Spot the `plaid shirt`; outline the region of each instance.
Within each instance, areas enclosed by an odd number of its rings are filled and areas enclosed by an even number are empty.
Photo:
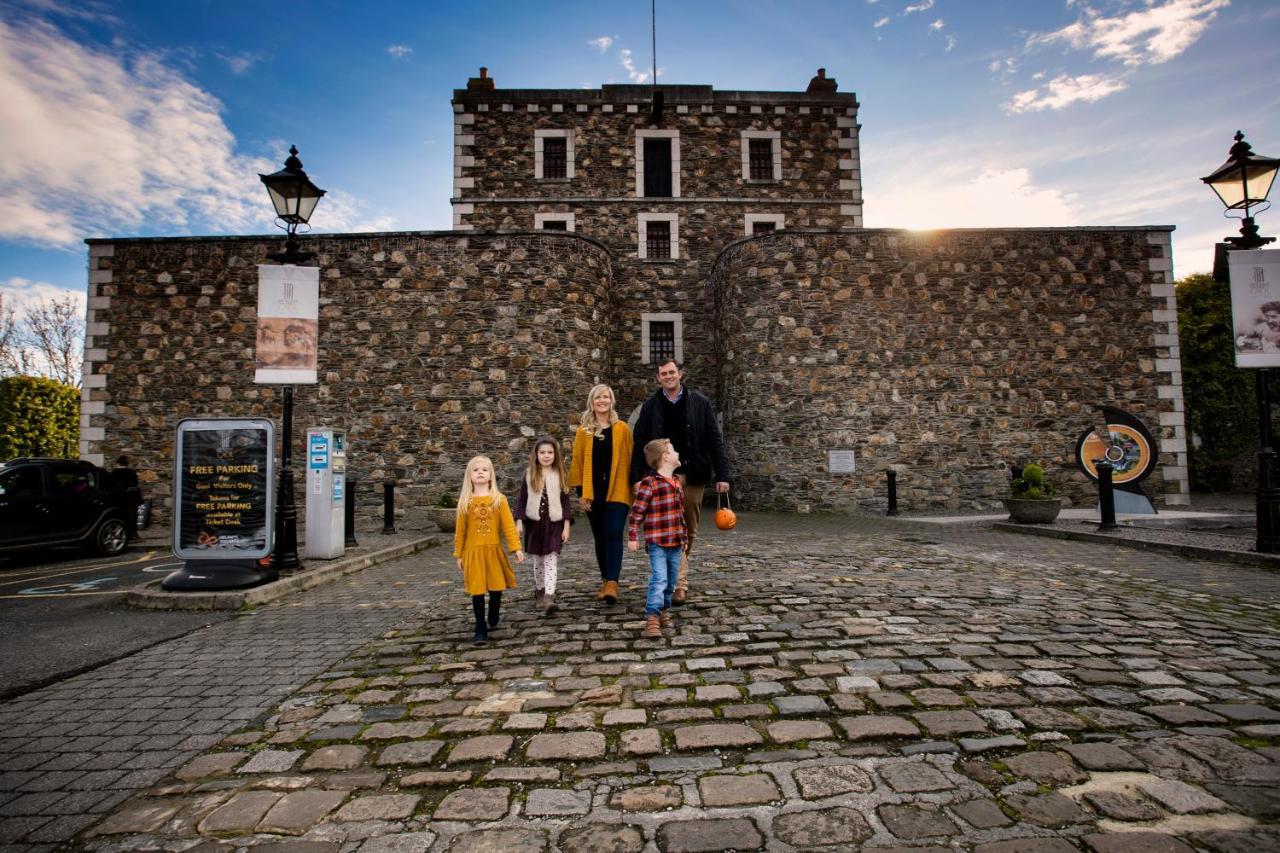
[[[666,547],[686,546],[688,540],[683,505],[683,489],[678,481],[654,473],[642,479],[636,491],[629,522],[629,540],[638,540],[639,528],[643,522],[646,542]]]

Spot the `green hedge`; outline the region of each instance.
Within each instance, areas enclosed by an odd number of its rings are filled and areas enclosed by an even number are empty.
[[[1232,467],[1241,456],[1255,450],[1258,440],[1257,413],[1254,371],[1235,367],[1229,287],[1206,274],[1196,274],[1176,282],[1179,336],[1190,470],[1190,486],[1195,491],[1224,491],[1232,489]]]
[[[78,458],[80,389],[53,380],[30,376],[12,376],[0,380],[0,461],[26,456]]]

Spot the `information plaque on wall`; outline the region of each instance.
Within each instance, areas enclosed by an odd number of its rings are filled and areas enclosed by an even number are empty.
[[[856,450],[828,450],[828,471],[832,474],[855,474],[856,460]]]
[[[265,419],[189,419],[179,422],[175,444],[177,502],[174,523],[174,554],[185,560],[216,559],[254,560],[270,555],[273,545],[274,478],[273,473],[274,423]]]

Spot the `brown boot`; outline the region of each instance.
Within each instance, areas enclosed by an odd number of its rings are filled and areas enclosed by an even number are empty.
[[[643,631],[642,636],[646,638],[660,638],[662,637],[659,615],[650,615],[646,617],[646,623]]]
[[[558,605],[556,604],[554,594],[546,594],[543,599],[543,605],[545,609],[545,615],[550,616],[558,612]]]
[[[602,581],[602,584],[597,594],[597,600],[602,600],[605,598],[608,587],[608,581]]]
[[[672,600],[673,605],[678,607],[682,606],[686,603],[687,593],[686,589],[677,588],[673,593]]]
[[[669,610],[663,610],[660,614],[659,619],[661,628],[666,629],[674,628],[674,620]]]
[[[610,606],[617,603],[619,592],[619,587],[617,581],[605,581],[601,597],[604,602]]]

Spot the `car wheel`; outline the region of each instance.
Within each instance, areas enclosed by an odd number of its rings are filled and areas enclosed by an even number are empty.
[[[114,556],[124,551],[128,543],[128,529],[124,522],[115,518],[108,518],[101,523],[95,532],[93,542],[96,551],[103,556]]]

